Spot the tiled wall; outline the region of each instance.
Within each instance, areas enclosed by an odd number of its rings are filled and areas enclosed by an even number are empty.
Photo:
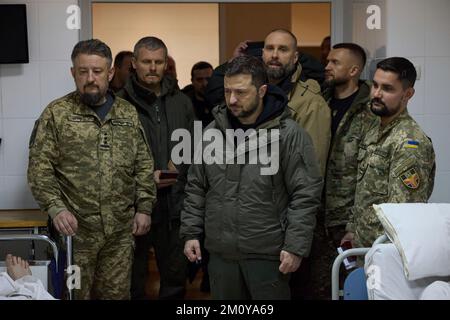
[[[421,68],[421,78],[416,83],[416,94],[411,101],[409,108],[411,114],[416,119],[433,142],[437,159],[437,169],[435,187],[431,202],[450,202],[450,150],[449,146],[450,126],[450,96],[448,86],[450,71],[450,0],[388,0],[387,5],[387,56],[403,56],[413,61],[413,63]]]
[[[70,74],[70,54],[74,45],[79,39],[78,30],[70,30],[66,28],[66,20],[68,16],[66,12],[67,7],[72,4],[78,4],[77,0],[39,0],[17,1],[12,0],[7,3],[23,3],[27,5],[27,21],[30,63],[23,64],[0,65],[0,135],[2,142],[0,149],[0,209],[29,208],[37,207],[28,188],[26,180],[26,171],[28,159],[28,141],[35,120],[49,102],[73,90],[74,86],[73,80]]]
[[[27,3],[27,9],[30,58],[30,64],[0,65],[0,136],[3,140],[0,149],[0,209],[17,208],[32,208],[36,206],[26,184],[27,150],[28,140],[34,121],[50,101],[74,89],[73,81],[69,73],[71,49],[78,40],[78,31],[66,29],[66,8],[71,4],[77,4],[76,0],[47,1],[30,0],[26,1],[8,1],[8,3]],[[450,11],[450,0],[386,0],[385,14],[386,56],[398,55],[408,57],[421,68],[421,78],[416,84],[416,94],[410,103],[409,110],[433,141],[437,157],[437,172],[435,189],[431,200],[437,202],[450,202],[450,150],[449,146],[450,98],[448,83],[450,72],[450,22],[448,18]],[[376,55],[377,60],[385,57]]]
[[[353,22],[353,29],[358,31],[355,39],[355,32],[351,33],[349,28],[343,37],[349,41],[355,41],[369,51],[369,67],[366,71],[364,76],[371,78],[377,62],[387,57],[396,56],[402,56],[411,60],[421,71],[420,79],[415,84],[416,93],[408,105],[409,112],[433,141],[437,159],[437,171],[434,191],[430,202],[450,202],[450,151],[449,144],[450,128],[450,96],[447,83],[450,75],[450,22],[448,18],[450,13],[450,1],[446,0],[353,0],[346,0],[346,15],[355,11],[354,7],[363,6],[364,10],[360,10],[358,16],[349,17]],[[382,29],[378,31],[368,30],[365,26],[366,13],[365,8],[374,2],[381,7],[382,17]]]

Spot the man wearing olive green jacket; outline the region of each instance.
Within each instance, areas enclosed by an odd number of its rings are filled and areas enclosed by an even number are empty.
[[[297,270],[303,258],[309,255],[315,222],[315,216],[320,203],[322,181],[311,137],[291,119],[285,94],[276,86],[267,85],[264,64],[255,57],[244,56],[235,58],[229,65],[224,80],[226,103],[212,110],[215,120],[205,129],[219,140],[224,139],[230,130],[236,132],[240,129],[258,136],[259,155],[270,149],[270,164],[279,163],[278,167],[267,175],[262,174],[268,165],[262,162],[247,161],[243,164],[213,162],[204,160],[201,164],[194,162],[189,171],[180,233],[185,242],[185,254],[190,261],[201,260],[200,240],[205,235],[205,247],[211,253],[209,265],[212,299],[290,299],[289,276]],[[243,139],[235,151],[244,150],[245,159],[249,159],[254,149],[250,139]],[[204,141],[203,147],[208,147]]]

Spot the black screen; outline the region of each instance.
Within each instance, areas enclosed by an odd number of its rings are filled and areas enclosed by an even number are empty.
[[[18,5],[0,5],[0,63],[29,63],[28,42],[27,30],[26,9],[26,4],[20,4]]]

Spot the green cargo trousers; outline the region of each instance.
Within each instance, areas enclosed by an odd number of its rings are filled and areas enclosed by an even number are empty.
[[[280,273],[279,269],[280,262],[275,260],[255,259],[247,259],[233,260],[225,259],[218,255],[211,253],[208,267],[210,276],[211,296],[214,300],[290,300],[289,274],[285,275]]]

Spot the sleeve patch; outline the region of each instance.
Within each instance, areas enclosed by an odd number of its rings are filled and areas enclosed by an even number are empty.
[[[416,169],[414,167],[409,169],[402,173],[399,177],[405,186],[410,189],[416,189],[419,187],[420,183],[420,178],[418,173]]]
[[[417,149],[419,146],[419,142],[415,140],[408,140],[405,145],[406,148],[415,149]]]

